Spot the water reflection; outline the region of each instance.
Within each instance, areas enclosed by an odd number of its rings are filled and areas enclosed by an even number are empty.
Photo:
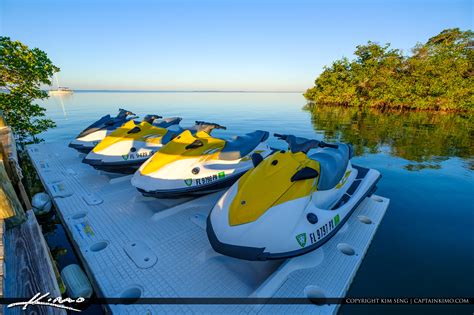
[[[67,113],[65,105],[65,102],[68,102],[74,96],[71,94],[53,94],[49,96],[49,97],[54,100],[54,103],[58,106],[59,106],[62,111],[63,115],[65,119],[68,119]]]
[[[400,157],[413,162],[404,168],[414,171],[427,168],[438,169],[441,162],[451,157],[458,157],[464,159],[468,168],[474,169],[474,156],[473,136],[474,116],[469,114],[420,112],[381,111],[372,109],[362,110],[358,108],[353,108],[318,106],[307,105],[306,110],[312,111],[312,124],[317,133],[323,133],[326,140],[338,140],[352,143],[357,154],[388,152],[390,155]]]

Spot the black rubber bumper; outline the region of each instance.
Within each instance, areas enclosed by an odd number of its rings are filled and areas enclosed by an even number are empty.
[[[232,257],[246,260],[259,261],[264,261],[268,259],[268,253],[264,252],[265,248],[259,248],[240,246],[233,245],[220,242],[214,232],[210,219],[210,213],[207,219],[206,230],[210,243],[213,249],[217,252],[224,255]]]
[[[172,199],[188,197],[194,197],[204,195],[218,191],[229,187],[239,179],[245,172],[240,174],[228,177],[222,180],[217,181],[213,183],[205,185],[173,190],[162,190],[148,191],[138,188],[137,188],[140,193],[147,197],[153,197],[161,199]]]
[[[82,145],[78,144],[74,144],[70,143],[68,146],[82,153],[88,153],[93,149],[90,147],[86,147]]]
[[[142,160],[130,162],[112,162],[108,163],[100,160],[94,159],[90,159],[84,158],[82,161],[83,163],[88,164],[94,167],[95,169],[107,172],[125,174],[133,174],[146,160]]]

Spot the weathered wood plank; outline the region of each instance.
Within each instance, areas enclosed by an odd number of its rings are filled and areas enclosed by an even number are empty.
[[[11,168],[11,166],[9,162],[9,157],[12,153],[12,135],[9,127],[5,127],[0,129],[0,153],[2,156],[3,163],[6,171],[8,175],[11,180],[15,177],[15,173]]]
[[[6,171],[11,181],[13,186],[17,189],[21,201],[25,206],[25,210],[31,209],[31,204],[28,196],[21,180],[23,176],[22,175],[21,170],[19,166],[19,160],[16,145],[15,139],[13,133],[9,127],[0,128],[0,154],[2,154],[3,162]]]
[[[0,219],[11,218],[6,221],[7,226],[13,226],[19,224],[25,220],[25,216],[23,208],[19,200],[7,174],[5,168],[4,163],[3,156],[0,151]]]
[[[9,127],[1,127],[0,130],[0,142],[4,145],[5,151],[8,157],[13,157],[11,158],[17,159],[18,155],[14,135],[11,128]]]
[[[5,288],[5,297],[15,298],[24,298],[28,300],[37,293],[45,293],[50,292],[50,296],[55,297],[61,296],[49,255],[46,243],[33,212],[30,209],[27,213],[27,221],[18,226],[5,231],[5,253],[6,275],[4,286]],[[45,314],[66,314],[65,310],[44,306],[40,306],[36,305],[28,309],[28,313]],[[20,307],[13,308],[4,308],[5,314],[24,314]]]
[[[3,111],[0,111],[0,128],[6,127],[7,126],[3,116]]]
[[[1,242],[0,249],[1,253],[0,258],[0,297],[3,297],[3,291],[4,275],[5,277],[4,270],[5,266],[4,265],[4,232],[3,234],[4,228],[4,222],[1,218],[0,221],[0,238]],[[0,314],[3,314],[2,310],[0,308]]]

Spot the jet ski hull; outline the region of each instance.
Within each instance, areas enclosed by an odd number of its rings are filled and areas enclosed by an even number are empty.
[[[209,194],[229,187],[237,181],[244,173],[244,172],[237,175],[229,176],[224,179],[210,183],[210,184],[180,189],[170,190],[165,190],[147,191],[140,188],[136,189],[146,197],[153,197],[161,199],[170,199],[188,197],[192,197]]]
[[[68,146],[78,151],[78,152],[87,154],[88,153],[93,149],[93,147],[89,147],[81,144],[70,143]]]
[[[104,163],[104,162],[100,160],[90,159],[84,158],[82,162],[88,164],[92,166],[96,169],[101,171],[113,173],[128,174],[133,174],[147,159],[140,160],[136,160],[124,162],[108,162]]]
[[[294,250],[273,252],[267,250],[266,246],[245,246],[222,241],[218,238],[229,235],[230,230],[221,230],[219,237],[216,233],[216,230],[212,223],[212,217],[214,210],[208,215],[206,230],[211,245],[215,251],[225,255],[246,260],[259,261],[285,259],[306,254],[317,249],[333,237],[347,221],[354,211],[366,197],[370,197],[375,192],[377,183],[381,177],[380,173],[374,171],[367,176],[371,170],[357,166],[352,167],[358,171],[357,178],[353,181],[351,185],[335,204],[332,208],[326,210],[334,211],[350,203],[350,209],[344,210],[344,214],[339,222],[335,224],[334,228],[321,239],[311,245]],[[361,185],[364,180],[371,182]],[[360,185],[363,191],[357,191]],[[241,238],[235,237],[236,240]]]

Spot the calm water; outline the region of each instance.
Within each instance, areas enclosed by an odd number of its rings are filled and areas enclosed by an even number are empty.
[[[312,112],[302,109],[306,100],[298,93],[182,93],[78,92],[71,96],[63,97],[52,97],[43,103],[49,116],[56,121],[58,127],[44,134],[43,138],[48,141],[70,139],[77,135],[83,128],[103,115],[116,112],[119,107],[133,111],[142,117],[146,114],[159,114],[163,116],[178,116],[183,118],[182,126],[191,126],[196,119],[215,122],[228,127],[227,131],[217,131],[215,135],[234,135],[259,129],[327,140],[341,139],[353,143],[358,156],[353,161],[362,166],[378,169],[383,174],[377,193],[391,199],[391,204],[347,296],[374,297],[448,297],[473,296],[474,236],[474,209],[473,205],[474,187],[474,171],[473,118],[460,115],[451,115],[420,113],[382,113],[371,111],[361,113],[356,110],[337,108],[318,108]],[[402,310],[397,306],[377,306],[369,308],[361,306],[343,306],[342,313],[392,312],[397,313]],[[408,311],[446,312],[448,307],[416,307]],[[271,138],[270,145],[284,148],[284,144]],[[469,306],[462,311],[473,311]]]

